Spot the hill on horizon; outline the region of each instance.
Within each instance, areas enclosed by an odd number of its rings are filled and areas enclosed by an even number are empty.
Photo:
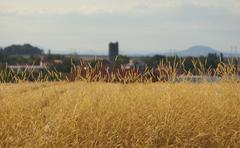
[[[188,56],[198,57],[202,56],[206,56],[210,53],[220,53],[219,51],[210,47],[201,45],[196,45],[198,46],[193,46],[185,50],[177,52],[176,55],[179,56],[185,57]]]
[[[43,50],[37,47],[35,47],[30,44],[17,45],[13,44],[14,45],[11,45],[2,49],[2,51],[4,54],[13,55],[40,55],[44,53]]]

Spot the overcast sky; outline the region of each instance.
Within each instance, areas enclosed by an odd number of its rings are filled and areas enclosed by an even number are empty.
[[[229,50],[232,48],[240,48],[240,0],[0,0],[0,46],[4,47],[13,44],[31,43],[45,49],[51,49],[56,52],[71,52],[107,54],[108,43],[111,41],[119,41],[121,53],[125,54],[134,53],[159,53],[171,49],[182,50],[194,45],[206,45],[219,50]]]

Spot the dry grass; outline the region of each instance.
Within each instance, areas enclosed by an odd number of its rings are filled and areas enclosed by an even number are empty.
[[[122,85],[124,84],[73,82],[74,83],[59,82],[57,83],[30,83],[8,84],[0,84],[0,147],[104,147],[191,147],[240,147],[240,84],[235,82],[203,83],[198,84],[188,83],[141,83]]]

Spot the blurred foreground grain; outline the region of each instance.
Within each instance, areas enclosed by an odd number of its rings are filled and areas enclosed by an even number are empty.
[[[124,84],[73,82],[74,83],[60,82],[55,83],[30,83],[8,84],[0,84],[0,147],[104,147],[162,147],[160,146],[172,147],[240,147],[240,84],[232,82],[208,83],[192,84],[194,83],[139,83],[122,85]]]

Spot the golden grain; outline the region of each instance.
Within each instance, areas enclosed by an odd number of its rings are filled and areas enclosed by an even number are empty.
[[[240,147],[240,84],[233,82],[205,83],[196,84],[190,83],[140,83],[126,84],[74,82],[73,83],[61,82],[55,83],[30,83],[8,84],[0,84],[0,147],[108,147],[195,147]]]

